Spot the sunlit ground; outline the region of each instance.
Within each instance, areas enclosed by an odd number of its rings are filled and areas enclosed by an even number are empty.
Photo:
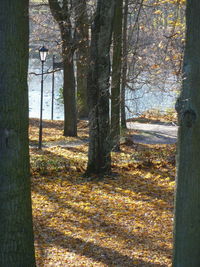
[[[171,266],[173,209],[174,175],[174,145],[153,145],[123,144],[121,153],[112,153],[113,161],[113,174],[102,179],[98,177],[84,178],[83,176],[87,161],[87,143],[73,147],[66,147],[70,142],[83,141],[87,137],[87,123],[82,121],[79,125],[79,138],[66,138],[62,136],[62,122],[53,123],[49,121],[45,121],[44,138],[45,146],[52,145],[40,151],[36,148],[38,136],[38,120],[31,120],[30,137],[31,153],[32,192],[35,240],[37,266],[123,266]],[[53,140],[60,141],[59,145],[52,146]]]

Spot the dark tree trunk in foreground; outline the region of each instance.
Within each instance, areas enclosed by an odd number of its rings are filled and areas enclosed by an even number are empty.
[[[113,35],[113,52],[112,71],[112,75],[111,96],[111,135],[112,147],[114,151],[119,151],[120,149],[120,94],[121,78],[121,74],[122,52],[122,18],[123,0],[116,0],[116,5],[114,18]]]
[[[74,0],[75,17],[76,37],[77,48],[76,53],[77,78],[77,96],[78,114],[79,118],[87,118],[88,116],[87,92],[87,76],[88,72],[89,54],[89,26],[86,0]]]
[[[128,0],[125,0],[124,6],[123,19],[123,46],[122,59],[123,57],[122,64],[122,72],[121,97],[121,127],[125,129],[127,128],[126,125],[126,121],[125,102],[125,91],[126,87],[127,69],[127,52],[128,54],[127,47],[127,30],[128,12]]]
[[[110,150],[111,150],[110,139],[109,106],[109,88],[110,66],[110,50],[112,30],[113,19],[115,4],[115,0],[98,0],[96,13],[94,22],[92,26],[91,47],[91,60],[89,68],[88,81],[88,92],[89,114],[89,119],[90,123],[89,132],[90,137],[89,146],[88,164],[86,173],[89,175],[92,174],[104,174],[111,171],[111,159]]]
[[[63,92],[64,106],[64,136],[77,136],[77,125],[76,102],[75,85],[74,64],[73,59],[75,50],[73,37],[72,36],[72,27],[70,19],[70,12],[68,6],[69,5],[68,0],[63,0],[62,9],[58,0],[49,0],[49,4],[52,15],[59,25],[60,30],[61,34],[62,44],[62,51],[64,74]]]
[[[28,126],[28,94],[27,81],[28,59],[28,0],[1,0],[0,16],[1,20],[0,27],[0,49],[1,53],[0,62],[0,267],[31,267],[35,266],[34,249],[32,223],[31,198],[29,168]]]
[[[176,107],[179,114],[179,123],[180,123],[178,139],[178,155],[177,178],[176,205],[175,212],[174,256],[173,267],[195,267],[200,266],[200,167],[199,162],[200,140],[200,48],[200,0],[187,0],[186,16],[187,28],[186,39],[186,43],[183,72],[183,84],[180,97],[177,102]]]

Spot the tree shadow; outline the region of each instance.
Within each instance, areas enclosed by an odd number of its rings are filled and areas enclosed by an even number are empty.
[[[131,256],[125,255],[117,251],[107,247],[103,247],[90,241],[86,241],[82,239],[66,235],[59,231],[54,228],[46,226],[46,224],[41,222],[41,219],[36,217],[35,221],[40,228],[43,229],[44,234],[43,237],[43,242],[50,244],[51,246],[54,245],[62,248],[67,249],[68,252],[72,252],[77,254],[91,259],[97,262],[105,264],[108,266],[128,266],[132,267],[135,266],[152,267],[150,266],[159,267],[166,267],[166,265],[147,262],[140,259],[135,258]],[[43,254],[44,256],[44,251]]]
[[[151,144],[175,144],[177,142],[177,138],[171,135],[171,136],[169,135],[167,136],[164,134],[151,131],[142,131],[141,133],[135,134],[131,136],[134,142],[138,143]]]
[[[137,179],[137,184],[134,184],[134,180],[132,184],[128,182],[124,183],[126,182],[116,184],[116,187],[122,189],[120,191],[122,195],[128,195],[128,193],[123,193],[126,192],[127,190],[130,191],[131,191],[135,193],[140,193],[140,194],[151,198],[152,199],[159,199],[164,201],[167,203],[173,199],[174,193],[170,190],[161,186],[160,186],[154,181],[150,180],[144,176],[145,177],[137,176],[135,174],[135,179]],[[148,171],[144,172],[144,169],[143,171],[146,175],[151,172]],[[114,186],[113,189],[113,191],[117,193],[115,190]]]
[[[98,210],[98,214],[91,208],[88,212],[72,204],[67,203],[62,199],[59,198],[56,192],[52,192],[38,185],[37,187],[33,187],[33,191],[39,194],[48,198],[50,202],[53,202],[59,205],[59,208],[67,210],[67,209],[75,215],[75,218],[79,218],[80,220],[73,221],[73,219],[67,218],[65,220],[66,225],[75,224],[79,228],[83,229],[86,233],[88,230],[96,232],[97,230],[102,232],[108,236],[117,236],[121,240],[133,245],[131,245],[132,247],[143,244],[151,247],[155,251],[160,251],[160,253],[170,254],[171,250],[167,248],[155,243],[155,240],[151,236],[145,235],[145,240],[143,237],[143,232],[135,234],[133,234],[126,229],[127,225],[123,225],[117,224],[110,219],[110,209],[107,205],[101,198],[97,199],[97,198],[91,200],[90,198],[85,199],[81,196],[73,196],[73,191],[69,197],[73,198],[73,203],[79,203],[85,201],[89,203]],[[133,213],[131,217],[129,214],[130,220],[134,221],[138,219],[145,222],[148,219],[144,216],[140,216],[140,218],[136,218],[136,217]],[[48,222],[48,215],[49,219],[56,216],[57,210],[55,212],[45,216]],[[117,212],[121,210],[114,206],[111,210]],[[89,218],[89,221],[85,222],[80,219],[84,217]]]
[[[106,203],[102,201],[101,197],[92,200],[88,197],[83,198],[82,196],[73,196],[73,191],[70,193],[72,194],[74,203],[78,203],[81,201],[89,202],[99,210],[100,217],[95,217],[92,212],[88,212],[65,202],[63,199],[60,199],[56,191],[52,191],[42,187],[39,182],[33,186],[33,191],[48,198],[48,200],[58,204],[59,208],[68,209],[78,218],[81,216],[85,216],[90,220],[86,222],[82,221],[76,221],[75,227],[78,227],[84,230],[84,232],[100,229],[104,235],[108,236],[112,235],[117,237],[124,242],[130,243],[132,247],[139,246],[143,244],[151,247],[151,251],[158,251],[166,255],[170,255],[170,249],[159,243],[155,243],[155,239],[146,234],[145,237],[140,235],[140,233],[136,234],[127,231],[126,227],[109,220],[109,208]],[[166,266],[164,265],[158,265],[138,260],[120,253],[112,249],[103,247],[99,245],[69,236],[67,236],[55,229],[48,228],[48,220],[56,215],[59,210],[54,213],[49,213],[46,217],[46,223],[42,224],[45,232],[46,230],[50,238],[44,242],[48,242],[48,240],[57,246],[61,246],[69,251],[69,247],[73,247],[72,250],[79,254],[111,266]],[[105,189],[104,193],[111,196],[111,194],[119,194],[126,197],[131,195],[127,191],[138,193],[142,196],[144,196],[144,206],[146,201],[150,201],[160,199],[165,201],[167,204],[161,207],[157,206],[155,201],[153,205],[164,211],[169,209],[167,205],[172,199],[173,193],[158,185],[154,180],[150,181],[144,176],[151,172],[155,172],[155,169],[148,168],[143,170],[143,176],[131,175],[129,180],[120,178],[120,174],[113,182],[109,177],[105,177],[101,183],[109,185]],[[93,186],[100,186],[100,183],[83,179],[82,178],[74,179],[72,172],[69,172],[69,176],[64,178],[73,186],[83,183],[88,183]],[[55,157],[62,161],[69,161],[66,157],[58,154],[54,151],[39,152],[46,154],[51,158]],[[66,218],[65,223],[66,225],[74,223],[72,218]],[[65,148],[75,154],[80,150],[76,147],[71,150],[71,148]],[[60,236],[62,241],[60,245],[57,237],[54,237],[51,231],[56,235]],[[145,222],[145,215],[142,215],[140,220]],[[45,251],[41,248],[41,255],[45,256]],[[118,212],[117,206],[113,206],[116,212]],[[130,219],[130,220],[134,220],[134,212]],[[121,261],[126,263],[123,265],[119,265]],[[76,245],[67,244],[67,242],[71,242]],[[146,149],[145,145],[139,149]],[[154,192],[150,191],[154,187]],[[128,204],[125,209],[129,209]],[[42,246],[44,241],[42,241],[40,246]],[[131,167],[135,168],[134,163]],[[129,167],[129,176],[130,174],[130,165]],[[133,182],[137,179],[137,183]],[[151,148],[147,150],[151,151]]]
[[[127,169],[132,180],[125,180],[121,178],[121,170],[119,171],[116,167],[112,170],[117,173],[117,177],[114,177],[115,183],[112,182],[112,175],[106,177],[101,181],[106,184],[112,183],[113,186],[112,189],[115,193],[119,193],[114,189],[117,187],[123,189],[119,192],[124,196],[128,193],[123,193],[128,190],[133,192],[142,194],[151,198],[152,199],[160,199],[168,203],[173,200],[174,193],[170,190],[162,186],[157,184],[156,180],[151,180],[145,177],[147,174],[155,175],[156,173],[163,176],[163,172],[153,166],[149,167],[143,166],[136,166],[133,162],[133,164],[129,163],[128,166],[123,168],[124,173]],[[82,162],[76,162],[56,153],[57,152],[51,151],[41,151],[36,149],[35,152],[42,155],[46,155],[52,159],[56,156],[56,160],[60,161],[61,165],[60,171],[64,173],[70,174],[71,167],[79,168],[80,166],[84,167],[83,166]],[[92,183],[99,183],[85,178],[84,177],[84,169],[78,170],[79,174],[80,174],[79,179],[74,179],[69,177],[65,177],[64,180],[68,180],[74,184],[74,185],[78,184],[91,182]],[[78,153],[85,153],[82,147],[75,147],[69,148],[65,147],[64,149],[70,151],[75,154]],[[143,177],[136,174],[130,174],[132,167],[134,172],[136,168],[142,168],[143,172]],[[167,174],[171,181],[174,181],[174,177]],[[140,149],[146,149],[145,145],[140,145]],[[153,150],[153,148],[148,148],[149,151]],[[137,183],[133,182],[137,179]],[[73,156],[70,158],[73,159]],[[66,162],[66,164],[62,163]]]

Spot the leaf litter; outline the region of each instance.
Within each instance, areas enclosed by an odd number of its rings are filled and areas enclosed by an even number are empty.
[[[84,177],[87,161],[87,143],[72,147],[67,147],[67,142],[88,138],[87,122],[83,121],[79,122],[78,138],[64,137],[62,133],[63,122],[57,121],[45,121],[43,141],[46,143],[54,141],[62,141],[63,145],[46,147],[39,151],[34,145],[30,147],[31,163],[33,217],[37,266],[85,266],[90,267],[119,266],[171,266],[172,248],[173,204],[173,199],[175,183],[175,145],[144,145],[140,144],[122,145],[120,152],[112,152],[112,166],[113,174],[106,176],[102,180],[95,176],[88,180]],[[38,136],[38,120],[30,119],[30,143],[36,145]]]

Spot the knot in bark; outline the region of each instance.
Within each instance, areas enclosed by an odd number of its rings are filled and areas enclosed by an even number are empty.
[[[182,115],[182,121],[183,125],[189,128],[191,128],[195,122],[196,120],[196,116],[197,118],[196,112],[192,109],[188,109],[184,111]]]

